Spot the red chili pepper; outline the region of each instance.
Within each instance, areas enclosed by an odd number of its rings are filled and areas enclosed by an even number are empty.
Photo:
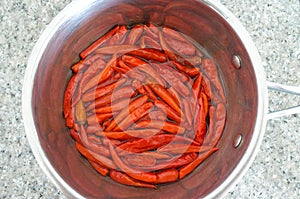
[[[83,59],[84,59],[89,55],[92,53],[104,43],[108,40],[119,30],[120,26],[117,26],[115,27],[104,35],[102,36],[91,45],[83,51],[80,53],[80,57]]]
[[[143,86],[146,92],[150,99],[154,100],[152,101],[157,100],[157,97],[153,92],[149,85],[145,84]]]
[[[187,98],[184,98],[182,99],[184,111],[185,114],[184,115],[189,126],[192,126],[193,122],[192,110],[189,102]]]
[[[135,101],[130,102],[129,106],[124,108],[118,115],[116,115],[109,125],[105,130],[106,131],[110,131],[114,129],[116,125],[122,121],[126,116],[134,110],[142,105],[148,100],[148,96],[144,95],[144,96],[139,97],[134,100]]]
[[[109,172],[109,169],[97,163],[90,160],[88,160],[92,167],[99,173],[103,176],[107,176]]]
[[[82,145],[77,142],[76,145],[76,147],[81,154],[89,160],[90,160],[106,167],[112,169],[116,169],[116,167],[114,163],[109,159],[104,156],[97,154],[87,149]]]
[[[117,64],[117,60],[115,55],[113,55],[110,60],[106,65],[103,70],[96,74],[86,83],[82,89],[82,93],[85,93],[86,91],[100,83],[104,82],[106,80],[112,75],[114,71],[111,67],[112,66],[116,66]]]
[[[158,109],[159,110],[154,110],[149,113],[149,116],[151,120],[158,120],[163,121],[167,120],[167,118],[165,112],[162,111]]]
[[[149,84],[149,85],[156,95],[157,95],[161,98],[172,108],[177,112],[180,113],[181,116],[183,113],[181,109],[178,105],[174,99],[170,94],[162,85],[156,84]]]
[[[147,74],[153,78],[156,82],[162,85],[166,86],[166,84],[161,78],[159,74],[146,62],[136,57],[131,56],[127,55],[123,55],[122,58],[123,61],[127,64],[133,67],[137,67],[137,69]]]
[[[64,94],[64,116],[66,120],[66,126],[70,128],[72,128],[74,124],[74,112],[72,106],[72,99],[74,94],[81,79],[82,73],[75,73],[71,78],[68,84]]]
[[[109,147],[112,158],[116,165],[124,172],[131,177],[138,180],[146,182],[155,183],[157,179],[157,176],[153,173],[149,172],[145,172],[134,169],[125,164],[120,158],[116,152],[112,144],[109,144]]]
[[[157,61],[163,63],[167,61],[167,57],[166,56],[162,51],[152,48],[142,48],[144,49],[140,49],[128,52],[127,54],[130,55],[140,57],[144,59],[149,60]]]
[[[172,143],[158,148],[157,150],[158,152],[162,152],[174,154],[192,153],[196,152],[196,153],[200,152],[204,152],[210,150],[211,148],[210,146],[206,146],[202,145],[201,146],[197,145],[194,145],[182,143]]]
[[[197,157],[197,153],[188,153],[178,156],[172,158],[156,164],[156,165],[151,167],[151,170],[154,171],[158,171],[162,169],[178,168],[182,166],[186,165],[194,161]],[[149,168],[141,167],[137,167],[140,169],[149,170]]]
[[[162,153],[155,151],[148,151],[140,153],[141,155],[148,156],[152,157],[158,160],[164,159],[168,159],[172,157],[168,154]]]
[[[103,107],[97,108],[93,111],[97,114],[110,113],[115,113],[121,110],[126,106],[127,106],[129,102],[128,103],[128,99],[122,99],[120,100],[115,102],[109,105]]]
[[[207,130],[206,123],[206,116],[204,110],[204,106],[202,97],[198,99],[198,107],[196,114],[196,116],[194,120],[194,124],[195,140],[202,144]],[[199,111],[197,111],[198,109]]]
[[[117,131],[99,131],[95,133],[97,136],[106,137],[110,139],[123,140],[127,140],[133,138],[137,138],[150,137],[158,133],[159,131],[156,129],[145,129],[141,130],[135,130]]]
[[[142,37],[140,41],[140,47],[143,48],[151,48],[160,50],[161,49],[161,45],[155,40],[152,38],[148,36],[142,36]]]
[[[130,114],[119,123],[117,124],[119,125],[114,128],[114,131],[122,131],[127,129],[132,124],[137,121],[144,116],[149,113],[150,109],[153,107],[153,103],[151,102],[146,102],[146,103],[132,111]]]
[[[82,143],[81,139],[79,135],[76,131],[77,130],[71,129],[70,128],[69,132],[72,138],[77,142],[81,144],[82,144]]]
[[[126,162],[130,165],[135,166],[142,166],[147,167],[154,166],[156,163],[156,159],[152,157],[148,156],[146,156],[139,154],[134,154],[132,155],[125,156],[124,155],[123,160]]]
[[[126,174],[125,173],[114,170],[111,170],[110,172],[110,176],[113,180],[122,184],[127,185],[139,187],[150,188],[156,188],[156,186],[151,184],[146,183],[139,181],[136,180],[132,178]]]
[[[152,24],[148,24],[150,25],[144,25],[144,27],[145,35],[146,35],[152,38],[153,39],[158,39],[158,36],[159,28]]]
[[[199,155],[194,161],[187,165],[182,167],[182,168],[179,169],[179,178],[181,179],[186,176],[186,175],[190,173],[200,164],[206,159],[213,153],[219,149],[216,148],[214,148],[206,152],[199,154]]]
[[[182,75],[182,74],[177,71],[166,65],[152,63],[152,64],[163,78],[172,87],[184,97],[189,95],[190,93],[190,92],[189,88],[185,85],[183,80],[179,79],[180,75]],[[187,77],[183,75],[185,77],[185,78]]]
[[[80,60],[80,61],[74,64],[71,68],[74,73],[77,73],[83,68],[87,66],[83,64],[83,60]]]
[[[88,125],[86,129],[86,133],[88,134],[92,134],[100,131],[103,131],[103,127],[101,125],[97,124],[95,125]]]
[[[158,184],[163,183],[174,182],[178,180],[179,174],[178,170],[176,169],[166,169],[168,170],[164,170],[156,173],[157,177],[157,179],[156,183]]]
[[[181,136],[178,136],[170,134],[156,134],[151,137],[147,138],[141,138],[130,141],[128,141],[118,146],[117,150],[121,152],[122,150],[135,153],[139,153],[156,149],[159,147],[163,146],[173,141],[174,142],[183,142],[189,144],[199,144],[192,140]]]
[[[178,123],[181,123],[181,118],[178,113],[173,110],[175,109],[173,109],[164,102],[160,100],[155,100],[154,102],[155,106],[164,111],[169,119],[171,119]]]
[[[125,43],[130,44],[136,44],[136,43],[141,36],[144,30],[143,29],[143,25],[136,25],[135,27],[131,29],[129,33],[125,42]]]
[[[97,54],[106,54],[110,55],[115,54],[121,54],[129,52],[135,50],[139,49],[139,47],[135,45],[124,45],[126,44],[122,45],[106,46],[105,46],[97,49],[95,52]]]
[[[220,139],[221,139],[223,131],[225,125],[226,115],[226,108],[224,104],[220,103],[219,103],[215,106],[217,107],[211,106],[209,110],[210,120],[210,124],[214,124],[209,126],[208,132],[204,140],[204,143],[202,144],[208,145],[213,147],[216,146]]]
[[[118,45],[123,43],[126,38],[127,33],[128,31],[126,26],[125,25],[121,25],[123,26],[120,26],[118,31],[108,40],[107,45],[108,46]]]
[[[178,93],[173,87],[169,87],[167,90],[168,92],[173,98],[179,107],[180,106],[182,105],[182,101],[181,98]]]
[[[83,94],[82,96],[82,100],[85,102],[89,102],[93,100],[97,99],[109,93],[110,93],[116,88],[124,84],[125,84],[126,80],[125,78],[121,78],[121,79],[117,81],[103,87],[99,87],[94,90],[92,90],[88,92]]]
[[[199,69],[198,69],[194,67],[188,67],[184,65],[183,65],[180,63],[175,61],[171,62],[174,64],[177,69],[187,74],[192,77],[193,77],[199,74]]]
[[[151,120],[143,120],[136,123],[135,122],[134,128],[151,128],[160,129],[173,134],[184,134],[185,130],[186,130],[185,128],[174,123],[168,122],[169,121]]]
[[[116,100],[126,98],[124,99],[129,99],[129,97],[132,97],[136,95],[136,93],[133,88],[132,86],[125,86],[118,89],[113,90],[113,92],[106,95],[97,99],[88,105],[86,108],[87,111],[90,111],[94,109],[102,106],[108,104],[115,102]]]
[[[141,81],[134,79],[136,80],[133,80],[131,85],[138,91],[138,93],[143,95],[146,94],[146,91]]]
[[[178,54],[182,56],[190,56],[195,55],[195,47],[190,43],[185,42],[175,39],[174,39],[170,37],[165,37],[165,41],[173,48],[176,53],[174,54]]]
[[[87,118],[87,123],[90,125],[94,125],[102,123],[103,121],[112,117],[113,115],[113,113],[106,113],[104,114],[95,114],[91,115],[88,117]]]

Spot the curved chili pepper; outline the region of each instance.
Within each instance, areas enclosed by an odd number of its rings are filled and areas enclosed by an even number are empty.
[[[107,176],[109,172],[109,169],[97,163],[90,160],[88,160],[91,166],[99,173],[103,176]]]
[[[128,141],[118,146],[117,150],[120,151],[120,155],[123,150],[126,151],[135,153],[139,153],[156,149],[171,142],[171,141],[176,142],[183,142],[189,144],[194,144],[198,145],[200,143],[195,142],[191,139],[180,136],[178,136],[171,134],[156,134],[151,137],[147,138],[138,138],[134,140],[130,141]]]
[[[164,170],[156,173],[157,177],[157,181],[156,182],[157,184],[170,182],[174,182],[178,180],[179,174],[178,170],[176,169],[166,169],[168,170]]]
[[[145,35],[146,35],[152,38],[153,39],[158,39],[158,34],[159,28],[153,25],[149,25],[148,27],[148,25],[144,25],[144,27]]]
[[[107,45],[108,46],[118,45],[123,43],[126,38],[126,36],[128,32],[127,27],[125,25],[121,25],[123,26],[120,26],[118,31],[108,40]]]
[[[122,184],[127,185],[139,187],[150,188],[156,188],[156,186],[151,184],[146,183],[139,181],[136,180],[132,178],[126,174],[125,173],[114,170],[111,170],[110,172],[110,176],[113,180]]]
[[[160,109],[165,112],[168,118],[173,120],[178,123],[181,123],[181,118],[178,113],[173,110],[175,109],[173,109],[164,102],[160,100],[155,100],[154,102],[155,106],[159,108]]]
[[[106,113],[104,114],[95,114],[91,115],[88,117],[87,118],[87,122],[89,125],[93,125],[101,123],[105,120],[112,117],[113,115],[113,113]]]
[[[86,129],[86,133],[88,134],[92,134],[100,131],[103,131],[103,127],[101,125],[97,124],[95,125],[88,125]]]
[[[97,54],[109,54],[107,55],[114,54],[120,54],[127,53],[127,52],[139,49],[139,47],[135,45],[126,45],[124,44],[122,45],[106,46],[99,48],[94,52]]]
[[[171,156],[167,154],[158,152],[156,151],[148,151],[140,153],[141,155],[148,156],[152,157],[158,160],[163,159],[169,159]]]
[[[174,123],[168,122],[169,121],[151,120],[143,120],[136,123],[135,122],[134,128],[151,128],[160,129],[173,134],[184,134],[185,130],[186,130],[185,128]]]
[[[143,25],[136,25],[135,27],[131,29],[126,39],[125,43],[130,44],[136,44],[136,43],[141,36],[144,30],[143,27],[144,29]]]
[[[115,113],[121,110],[126,106],[128,105],[128,99],[122,99],[120,100],[112,103],[112,104],[105,106],[97,108],[92,112],[95,112],[96,114],[107,113]]]
[[[169,87],[167,90],[168,92],[173,98],[179,107],[180,105],[181,107],[182,102],[181,98],[178,93],[173,87]]]
[[[155,183],[157,179],[157,176],[153,173],[140,171],[136,169],[134,169],[125,164],[120,158],[116,152],[114,148],[110,142],[109,146],[110,152],[113,160],[118,167],[128,175],[133,178],[138,180],[146,182]]]
[[[198,145],[193,145],[182,143],[171,143],[173,144],[166,145],[158,148],[157,151],[160,152],[164,152],[174,154],[178,154],[191,153],[196,152],[196,153],[200,152],[204,152],[210,150],[211,148],[210,146]]]
[[[149,113],[150,109],[153,107],[153,103],[151,102],[146,102],[146,103],[132,111],[130,114],[119,123],[118,124],[114,129],[114,131],[120,131],[125,130],[132,124],[137,121],[144,116]]]
[[[156,159],[152,157],[148,156],[146,156],[139,154],[134,154],[132,155],[124,156],[122,159],[130,165],[135,166],[140,166],[147,167],[154,166],[156,163]]]
[[[84,93],[91,88],[102,82],[106,80],[112,75],[114,71],[111,67],[112,65],[115,66],[117,65],[117,62],[116,55],[113,55],[110,60],[106,65],[102,71],[101,71],[93,77],[86,83],[82,89],[82,93]]]
[[[217,145],[218,141],[221,139],[223,131],[225,125],[226,115],[226,108],[224,104],[220,103],[219,103],[215,106],[217,107],[211,106],[209,110],[210,119],[210,123],[212,123],[215,125],[209,125],[208,133],[207,134],[204,140],[204,143],[202,144],[208,145],[213,147]]]
[[[114,129],[116,125],[122,121],[126,116],[134,110],[142,105],[148,100],[148,96],[147,95],[143,95],[143,96],[136,98],[134,101],[130,102],[129,106],[124,108],[119,114],[114,117],[114,118],[105,130],[106,131],[110,131]]]
[[[183,113],[181,109],[178,105],[174,99],[170,94],[162,85],[156,84],[149,84],[149,85],[154,92],[155,93],[166,102],[169,106],[182,115]]]
[[[169,45],[172,48],[178,53],[175,54],[178,54],[182,56],[190,56],[195,55],[195,50],[196,50],[194,46],[190,43],[185,42],[175,39],[174,39],[170,37],[165,37],[165,40]]]
[[[143,87],[145,90],[150,99],[154,100],[152,101],[157,100],[157,96],[155,95],[149,85],[145,84],[144,83]]]
[[[210,81],[215,87],[217,91],[217,92],[221,98],[222,102],[226,102],[225,97],[223,90],[223,88],[220,82],[217,67],[213,60],[211,59],[205,59],[202,61],[202,65],[205,71],[208,76]]]
[[[83,60],[80,60],[80,61],[74,64],[71,68],[74,73],[77,73],[81,70],[83,70],[81,69],[87,66],[83,64]]]
[[[186,165],[179,169],[179,178],[181,179],[186,176],[186,175],[190,173],[200,164],[206,159],[213,153],[219,149],[216,148],[212,148],[212,149],[206,152],[199,154],[199,155],[194,161],[187,165]]]
[[[193,77],[199,74],[199,69],[198,69],[194,67],[189,67],[185,66],[178,62],[174,61],[172,63],[174,64],[177,69],[187,74],[192,77]]]
[[[179,156],[176,156],[170,159],[166,160],[162,162],[157,163],[156,165],[151,167],[150,169],[146,167],[137,167],[138,169],[142,169],[146,171],[151,169],[153,171],[158,171],[164,169],[178,168],[188,164],[194,161],[197,157],[197,153],[187,153]]]
[[[89,102],[96,99],[101,97],[109,93],[110,93],[116,88],[124,84],[125,84],[126,80],[125,78],[121,78],[120,80],[112,83],[103,87],[99,87],[95,90],[90,91],[83,94],[82,96],[82,100],[85,102]]]
[[[166,56],[162,51],[152,48],[144,48],[142,49],[134,50],[127,53],[129,55],[140,57],[144,59],[149,60],[157,61],[163,63],[167,61],[167,57]]]
[[[204,110],[204,106],[202,97],[198,99],[198,110],[200,110],[196,112],[196,116],[194,120],[194,124],[195,140],[201,143],[203,143],[203,140],[205,136],[207,130],[206,123],[206,116]]]
[[[116,167],[114,163],[109,159],[104,156],[94,153],[87,149],[82,145],[77,142],[76,145],[76,147],[81,154],[89,160],[90,160],[106,167],[112,169],[116,169]]]
[[[144,129],[142,130],[135,130],[117,131],[99,131],[95,133],[97,136],[106,137],[111,139],[122,140],[127,140],[135,137],[139,138],[148,137],[152,136],[158,133],[159,131],[156,129]]]
[[[182,99],[184,111],[185,114],[184,115],[189,126],[192,126],[193,122],[192,110],[190,104],[187,99],[188,98],[184,98]]]
[[[146,94],[146,91],[144,87],[143,86],[142,82],[138,80],[134,79],[136,80],[133,80],[131,85],[137,90],[139,94],[144,94],[142,95]]]
[[[108,104],[112,103],[119,99],[126,98],[124,99],[128,99],[128,98],[136,95],[136,93],[132,86],[125,86],[118,89],[114,90],[113,91],[113,92],[106,95],[97,99],[88,105],[86,108],[87,111],[91,111],[91,110],[102,106]]]
[[[156,41],[150,37],[148,36],[142,36],[141,40],[140,41],[140,47],[143,48],[151,48],[160,50],[161,49],[161,45]]]
[[[170,85],[172,87],[184,97],[189,95],[190,94],[190,90],[189,89],[184,83],[185,82],[178,78],[183,74],[179,73],[181,75],[178,75],[178,71],[175,70],[170,67],[165,65],[152,63],[152,64],[157,70],[161,75],[163,79],[165,79]],[[183,75],[185,78],[187,77]],[[177,72],[174,72],[175,71]]]
[[[89,55],[92,53],[104,43],[112,37],[110,36],[112,36],[119,30],[120,26],[117,26],[112,29],[113,30],[108,31],[105,35],[101,36],[100,38],[90,45],[90,46],[80,53],[80,57],[83,59],[84,59]]]
[[[78,86],[82,76],[82,73],[75,73],[71,78],[68,84],[64,94],[64,101],[63,108],[64,116],[66,120],[66,126],[70,128],[72,128],[74,125],[74,111],[72,107],[72,99],[75,92]]]
[[[150,65],[146,62],[136,57],[131,56],[127,55],[123,55],[122,58],[123,61],[127,64],[133,67],[137,67],[138,70],[140,70],[145,73],[152,77],[156,82],[162,85],[166,86],[166,84],[161,78],[159,74],[153,69],[151,65]]]
[[[76,131],[77,130],[71,129],[70,128],[69,132],[72,138],[77,142],[81,144],[82,144],[82,143],[81,139],[79,135]]]

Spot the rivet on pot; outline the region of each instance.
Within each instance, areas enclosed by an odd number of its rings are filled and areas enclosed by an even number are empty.
[[[233,66],[237,69],[240,69],[241,67],[241,63],[242,65],[240,56],[236,55],[235,54],[232,58],[232,62]]]
[[[236,135],[233,141],[233,147],[236,148],[237,148],[242,144],[243,138],[242,134],[237,134],[239,135]]]

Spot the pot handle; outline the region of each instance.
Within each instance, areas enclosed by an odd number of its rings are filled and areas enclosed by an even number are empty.
[[[268,89],[277,91],[284,92],[297,95],[300,95],[300,87],[284,85],[272,82],[267,81],[267,85]],[[267,118],[268,120],[287,115],[296,114],[300,114],[300,105],[292,107],[286,109],[272,112],[270,112],[267,114]]]

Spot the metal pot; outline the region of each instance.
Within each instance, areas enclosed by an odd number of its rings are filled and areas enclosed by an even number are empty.
[[[264,74],[259,55],[249,35],[235,17],[221,4],[212,0],[181,0],[177,1],[167,0],[153,0],[149,1],[135,0],[78,0],[71,3],[54,19],[41,36],[31,54],[25,76],[22,99],[23,105],[23,116],[26,133],[33,152],[42,169],[65,195],[74,198],[200,198],[204,197],[211,198],[221,197],[229,191],[241,178],[249,167],[258,151],[265,129],[267,119],[287,114],[300,113],[300,106],[284,111],[267,114],[267,85],[272,89],[300,94],[300,89],[267,82]],[[159,25],[166,25],[178,30],[192,38],[204,47],[218,65],[222,76],[227,99],[227,119],[223,135],[218,145],[220,150],[208,159],[186,178],[175,183],[165,185],[155,190],[151,190],[120,185],[98,175],[94,172],[76,150],[64,122],[62,113],[64,89],[71,75],[70,66],[79,60],[78,54],[90,44],[116,24],[125,24],[132,25],[149,21]]]

